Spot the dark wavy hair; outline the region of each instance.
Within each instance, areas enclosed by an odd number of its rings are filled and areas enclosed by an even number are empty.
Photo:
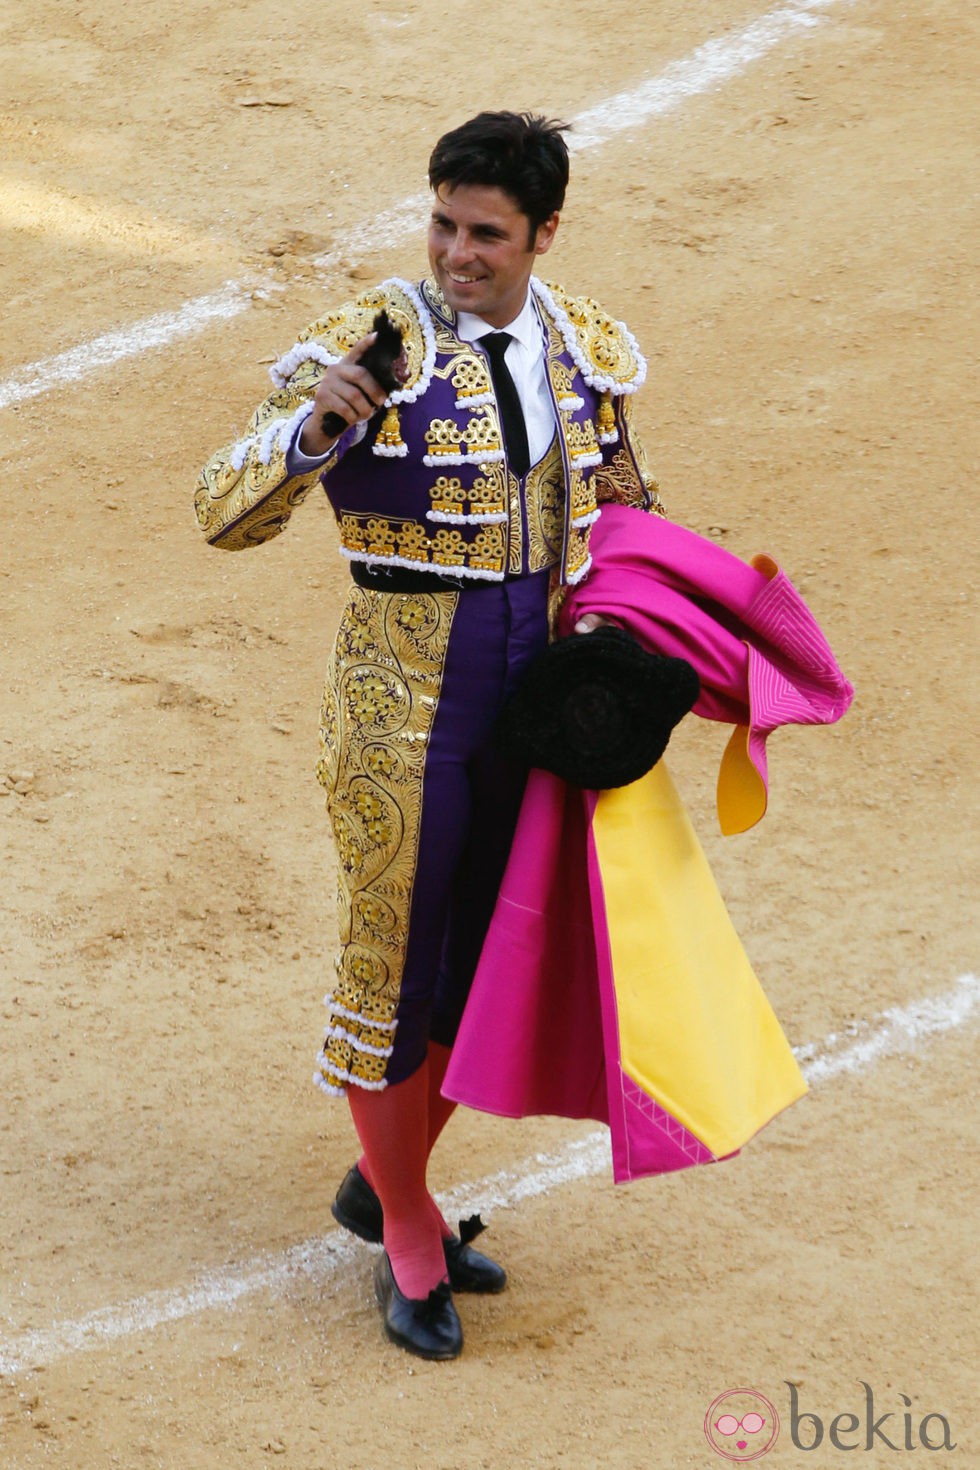
[[[497,187],[510,196],[530,221],[530,234],[532,241],[538,227],[563,206],[569,175],[568,149],[562,134],[569,125],[527,113],[483,112],[441,137],[430,156],[428,177],[431,188],[437,192],[440,186],[476,185]]]

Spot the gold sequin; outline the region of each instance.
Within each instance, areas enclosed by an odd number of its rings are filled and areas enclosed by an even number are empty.
[[[428,447],[428,453],[431,457],[452,455],[457,457],[463,453],[463,429],[452,419],[433,419],[425,433],[425,440]]]
[[[459,357],[452,375],[452,383],[456,390],[458,399],[464,403],[466,399],[484,396],[493,392],[488,370],[484,358],[474,354]]]

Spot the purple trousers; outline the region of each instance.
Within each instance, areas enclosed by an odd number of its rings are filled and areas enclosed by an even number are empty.
[[[450,1047],[456,1035],[503,876],[526,782],[526,771],[505,761],[494,748],[493,727],[500,711],[528,665],[548,644],[548,571],[511,581],[470,585],[460,593],[451,628],[434,722],[429,736],[422,782],[422,814],[408,933],[392,1050],[384,1076],[389,1085],[407,1078],[423,1063],[429,1039]]]

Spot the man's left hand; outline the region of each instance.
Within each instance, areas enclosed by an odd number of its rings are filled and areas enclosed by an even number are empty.
[[[589,633],[600,627],[607,626],[614,626],[612,620],[597,614],[590,613],[582,616],[574,626],[573,632],[577,634]]]

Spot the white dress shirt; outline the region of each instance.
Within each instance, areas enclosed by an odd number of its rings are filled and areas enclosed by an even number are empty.
[[[544,331],[529,290],[522,310],[512,322],[502,328],[492,326],[479,317],[465,312],[457,314],[456,335],[470,343],[478,342],[480,338],[498,331],[507,332],[512,338],[507,347],[504,360],[514,382],[523,410],[528,439],[530,463],[535,465],[548,450],[554,436],[556,420],[546,372]]]

